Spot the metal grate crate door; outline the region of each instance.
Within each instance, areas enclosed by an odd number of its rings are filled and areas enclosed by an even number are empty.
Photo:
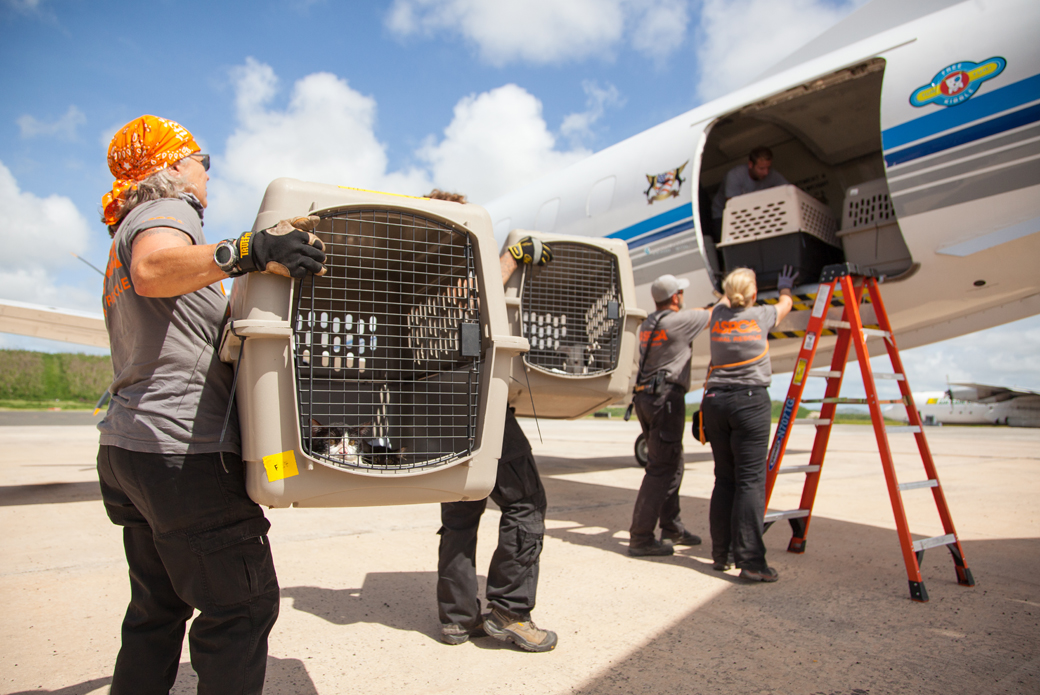
[[[353,210],[325,213],[317,232],[326,245],[328,274],[321,277],[310,276],[296,283],[294,359],[302,449],[307,455],[329,466],[390,473],[442,466],[470,453],[475,443],[481,387],[480,313],[472,244],[468,233],[433,219],[399,210]]]
[[[520,295],[521,301],[522,333],[532,347],[523,357],[526,364],[554,374],[577,376],[597,375],[612,372],[616,367],[623,321],[617,262],[613,255],[599,248],[575,242],[555,242],[551,244],[554,255],[554,261],[543,267],[526,266]]]

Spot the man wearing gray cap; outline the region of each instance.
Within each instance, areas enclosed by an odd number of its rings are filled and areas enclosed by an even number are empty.
[[[685,396],[689,383],[692,339],[710,323],[710,311],[703,309],[683,310],[683,293],[690,281],[663,274],[652,283],[651,292],[657,308],[640,326],[640,366],[634,397],[634,407],[648,445],[648,461],[635,504],[630,532],[629,554],[633,556],[656,556],[673,554],[673,545],[699,545],[701,538],[685,529],[680,518],[679,491],[684,469],[682,441],[685,425]],[[656,539],[655,530],[660,524],[662,538]]]

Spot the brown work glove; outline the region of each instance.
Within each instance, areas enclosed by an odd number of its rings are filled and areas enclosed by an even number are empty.
[[[300,279],[309,273],[320,276],[326,274],[324,244],[313,232],[320,220],[316,215],[282,220],[273,227],[240,237],[239,244],[241,258],[240,267],[245,272],[257,271]]]

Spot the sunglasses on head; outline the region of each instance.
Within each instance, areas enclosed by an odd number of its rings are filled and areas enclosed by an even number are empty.
[[[205,171],[208,171],[210,167],[210,154],[195,153],[189,156],[197,159],[202,165]]]

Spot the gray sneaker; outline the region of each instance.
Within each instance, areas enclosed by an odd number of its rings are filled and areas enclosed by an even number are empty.
[[[778,573],[773,567],[767,567],[762,570],[754,570],[746,568],[742,569],[740,573],[740,578],[758,582],[765,582],[769,583],[778,581]]]
[[[471,630],[469,630],[457,623],[451,624],[442,624],[441,629],[441,641],[450,645],[459,645],[468,641],[471,637],[475,638],[487,636],[482,624]]]
[[[510,641],[523,650],[531,652],[544,652],[553,650],[558,642],[556,633],[538,628],[531,620],[523,621],[517,619],[497,607],[493,607],[491,613],[487,615],[483,627],[487,634],[501,641]]]
[[[701,537],[684,529],[681,534],[670,534],[662,533],[662,540],[665,539],[672,541],[673,545],[692,546],[700,545],[702,541]]]
[[[655,539],[648,544],[638,545],[630,544],[628,548],[628,555],[635,557],[658,556],[669,556],[674,554],[673,543],[669,540],[659,540]]]

